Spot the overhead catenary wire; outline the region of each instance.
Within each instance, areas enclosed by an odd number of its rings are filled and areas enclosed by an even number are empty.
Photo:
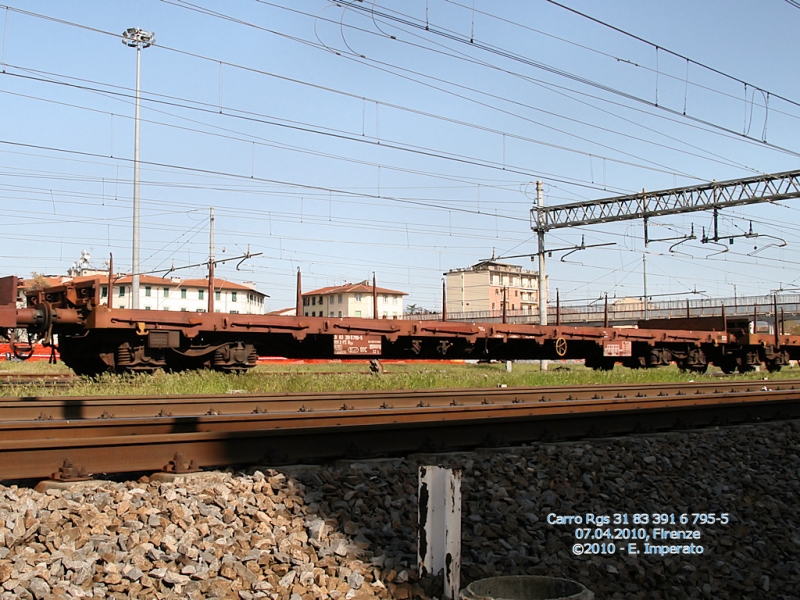
[[[308,212],[309,203],[308,200],[309,197],[330,197],[331,192],[322,190],[315,191],[307,190],[300,188],[286,188],[282,190],[280,189],[284,185],[281,183],[262,183],[259,184],[264,186],[263,191],[264,195],[275,193],[274,198],[279,198],[278,194],[282,194],[290,202],[292,197],[305,196],[306,200],[306,208],[305,217],[306,221],[305,225],[311,224],[311,218]],[[227,186],[221,182],[226,178],[224,176],[211,173],[204,174],[196,173],[188,174],[183,171],[183,175],[189,175],[185,177],[178,174],[181,172],[175,172],[173,177],[166,174],[165,179],[181,179],[186,183],[197,187],[201,187],[199,183],[195,183],[201,181],[200,177],[206,177],[210,187],[218,187],[220,190]],[[440,206],[433,210],[448,211],[452,204],[458,201],[455,194],[451,194],[450,197],[445,197],[447,193],[439,194],[436,192],[426,194],[423,192],[415,192],[417,191],[405,194],[409,196],[414,195],[422,196],[423,195],[427,196],[427,199],[433,199]],[[463,205],[468,207],[475,208],[473,207],[483,208],[483,213],[488,213],[491,215],[494,207],[498,207],[502,205],[497,204],[497,199],[490,194],[483,198],[483,202],[487,205],[482,207],[476,202],[470,204],[472,198],[465,199]],[[515,230],[511,235],[505,236],[510,240],[502,245],[511,246],[516,243],[523,243],[525,236],[529,236],[529,232],[517,231]],[[372,166],[379,164],[381,169],[388,169],[396,166],[400,168],[396,169],[400,173],[402,166],[401,162],[394,157],[394,160],[375,161]],[[343,224],[349,222],[355,226],[362,221],[354,214],[343,214],[338,222]],[[381,179],[381,192],[384,193],[399,196],[405,195],[401,192],[398,192],[399,186],[392,190],[385,184],[383,176]],[[172,170],[169,166],[161,167],[154,165],[149,165],[150,174],[154,175],[157,173],[170,173]],[[353,196],[346,196],[351,198],[353,203],[368,203],[375,202],[379,204],[385,201],[379,198],[361,198],[357,199]],[[343,188],[347,191],[352,191],[360,189],[368,190],[370,186],[361,186],[359,182],[355,185],[343,185],[338,188]],[[173,183],[167,182],[156,182],[154,177],[150,178],[153,179],[153,185],[162,185],[165,190],[169,189],[174,186],[174,189],[178,189],[178,182]],[[202,117],[200,118],[201,124],[199,128],[209,127],[207,128],[215,127],[212,120]],[[255,170],[255,174],[258,174],[258,169],[253,169],[251,166],[251,160],[250,153],[248,150],[248,168],[246,171],[249,177]],[[225,97],[228,97],[229,72],[227,67],[225,67]],[[388,226],[391,222],[391,218],[384,218],[383,223],[377,226],[377,228],[385,228],[388,232]],[[302,235],[293,236],[299,239],[304,237],[308,240],[314,239],[310,231],[305,231],[306,236]],[[248,236],[252,232],[244,226],[237,230]],[[507,182],[504,182],[503,185],[516,185],[513,177],[509,177]],[[450,177],[456,176],[456,171],[454,168],[451,173],[440,173],[437,175],[446,175]],[[70,185],[74,185],[76,190],[80,188],[81,184],[78,179],[74,179],[75,183]],[[561,195],[574,194],[579,194],[581,190],[575,189]],[[288,211],[284,211],[288,214],[280,217],[276,217],[276,219],[280,218],[285,220],[282,222],[289,222],[286,219],[290,218]],[[575,169],[565,169],[564,172],[574,176],[575,173]],[[227,227],[228,231],[236,232],[237,228],[234,223],[232,223],[233,227]],[[155,202],[158,202],[159,194],[155,193],[150,195],[152,196]],[[256,182],[250,182],[242,180],[237,180],[244,186],[250,183],[258,183]],[[424,218],[414,218],[412,214],[410,221],[422,221]],[[438,228],[442,231],[449,231],[451,227],[447,226]],[[464,228],[463,232],[459,232],[459,235],[468,235],[468,231]],[[423,208],[422,206],[418,206],[419,210],[431,210],[431,207]],[[334,211],[332,222],[336,223],[337,216]],[[484,30],[480,27],[478,27],[478,35],[479,37]],[[222,170],[237,172],[238,174],[238,169],[224,169]],[[313,252],[309,252],[304,258],[313,256]],[[333,198],[334,204],[337,200],[337,196],[335,192]],[[172,127],[173,123],[164,123],[165,126]],[[167,160],[166,163],[181,162],[185,161],[173,161]],[[598,186],[595,188],[583,188],[586,189],[599,189],[604,186]],[[564,184],[561,189],[568,188],[569,184]],[[381,109],[381,118],[385,115],[383,109]],[[295,249],[301,245],[301,243],[294,244]],[[38,151],[43,155],[47,153],[47,151]],[[501,213],[506,212],[511,215],[510,210],[508,212],[501,209]],[[326,250],[330,250],[333,246],[326,246]],[[219,102],[219,108],[222,108],[223,102]],[[199,178],[194,182],[189,180],[193,178]],[[509,202],[506,206],[511,207],[513,203]],[[412,189],[413,184],[409,184],[408,189]],[[727,164],[734,166],[732,160]],[[434,197],[441,194],[442,198],[436,198]],[[659,161],[667,164],[671,161]],[[154,124],[160,119],[153,119]],[[681,145],[687,140],[680,140]],[[290,183],[295,178],[288,178]],[[642,154],[648,158],[652,158],[649,155]],[[466,185],[469,185],[469,181],[465,179]],[[520,219],[520,225],[524,225],[523,221]],[[206,123],[202,123],[202,119],[206,119]],[[110,181],[114,178],[109,176],[108,180]],[[151,208],[155,208],[155,204],[151,204]],[[121,183],[124,179],[117,178]],[[89,219],[90,222],[94,216],[93,214]],[[357,50],[359,49],[357,45],[353,46]],[[157,108],[154,104],[152,108],[157,110]],[[381,127],[381,133],[383,133],[384,127]],[[232,180],[230,185],[236,185]],[[263,193],[260,191],[256,191],[252,193]],[[556,194],[548,197],[555,198]],[[628,106],[624,110],[631,110]],[[521,108],[518,112],[525,112]],[[174,115],[171,116],[175,118],[181,118]],[[347,60],[351,60],[351,58],[347,56]],[[325,243],[333,243],[332,240]],[[415,240],[411,239],[412,245]],[[322,123],[325,125],[329,125],[329,123]],[[62,145],[61,148],[66,147],[66,145]],[[690,170],[701,170],[693,168]],[[326,220],[328,220],[328,216],[326,213]],[[181,131],[186,131],[188,132],[186,128]],[[345,271],[346,267],[340,270]],[[622,110],[622,107],[620,107],[620,114]],[[669,125],[663,129],[668,129]],[[244,168],[241,173],[245,173]],[[385,125],[382,121],[381,126]],[[177,128],[173,131],[179,131]],[[44,214],[41,217],[46,218]],[[748,264],[753,264],[753,262],[749,262]],[[235,138],[238,134],[234,134]],[[731,157],[733,157],[733,153],[731,153]],[[95,160],[99,161],[102,159],[97,159]],[[734,168],[742,168],[737,166]],[[444,167],[440,170],[444,171]],[[500,179],[499,175],[496,179]],[[254,189],[258,188],[254,185]],[[251,192],[243,192],[247,194]],[[520,201],[524,203],[524,199]],[[312,226],[316,226],[315,222]],[[324,182],[322,187],[325,187]],[[197,206],[197,203],[192,206]],[[216,79],[214,83],[216,86]],[[573,91],[570,93],[577,93]],[[746,261],[750,259],[743,259]],[[250,145],[252,142],[248,142]],[[421,186],[419,189],[423,189]],[[414,234],[412,232],[412,238]],[[599,233],[595,235],[601,235]],[[270,188],[269,186],[274,186]],[[207,202],[207,200],[202,201]]]
[[[110,32],[98,30],[90,27],[85,27],[81,25],[60,19],[52,19],[61,24],[65,24],[83,28],[93,31],[99,31],[108,35],[116,35]],[[235,19],[231,18],[229,19],[233,21],[262,29],[271,33],[275,33],[274,30],[265,29],[258,26]],[[203,12],[221,18],[229,18],[215,11],[201,11]],[[31,16],[40,16],[43,18],[49,18],[45,15],[41,15],[27,11],[21,11],[25,14]],[[207,60],[212,61],[221,65],[223,61],[209,57],[201,57]],[[186,3],[182,3],[179,5],[183,8],[190,8],[193,6]],[[235,65],[232,63],[228,63],[232,66],[247,69],[247,68],[240,65]],[[168,48],[168,49],[179,52],[182,52],[176,49]],[[288,37],[295,39],[292,35]],[[301,83],[306,84],[306,82],[298,82]],[[193,55],[199,57],[201,55]],[[333,90],[338,93],[338,90]]]

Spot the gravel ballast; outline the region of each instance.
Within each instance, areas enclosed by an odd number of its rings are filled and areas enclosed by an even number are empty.
[[[441,598],[442,578],[418,580],[416,567],[417,469],[420,464],[438,464],[462,469],[462,585],[486,577],[524,574],[547,575],[578,580],[602,599],[755,598],[800,599],[800,422],[779,422],[692,432],[682,432],[440,455],[233,473],[205,473],[169,481],[99,482],[41,493],[25,487],[0,487],[0,598],[266,598],[286,600],[376,598]],[[574,555],[576,524],[548,524],[548,516],[625,515],[690,515],[715,513],[715,524],[663,525],[663,529],[699,531],[702,555],[627,554],[628,541],[618,541],[614,555]],[[658,545],[689,544],[671,539]],[[722,513],[729,515],[725,524],[718,520]]]

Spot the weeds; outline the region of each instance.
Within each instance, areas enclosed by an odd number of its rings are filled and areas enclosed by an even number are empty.
[[[387,363],[383,375],[370,374],[365,363],[332,362],[323,364],[261,364],[250,372],[242,374],[228,374],[211,371],[121,375],[105,374],[95,379],[79,378],[72,386],[56,388],[36,383],[0,387],[0,395],[10,397],[29,396],[112,396],[315,392],[365,391],[376,390],[520,387],[649,383],[720,380],[719,371],[710,368],[709,374],[683,373],[675,367],[641,370],[632,370],[618,366],[612,371],[593,371],[580,365],[552,365],[549,371],[540,371],[538,363],[528,364],[515,363],[511,372],[507,372],[504,364],[424,363]],[[53,374],[71,372],[62,364],[0,362],[0,373],[30,373]],[[725,377],[725,380],[759,380],[768,375],[772,379],[800,378],[800,368],[786,368],[775,374],[760,372]]]

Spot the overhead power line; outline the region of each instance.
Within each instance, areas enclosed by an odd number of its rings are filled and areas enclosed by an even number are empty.
[[[789,104],[800,107],[800,102],[795,101],[786,97],[767,90],[761,87],[724,72],[716,68],[695,60],[676,52],[665,48],[641,37],[625,30],[560,3],[555,0],[548,0],[548,2],[612,30],[650,46],[660,52],[664,52],[689,63],[700,67],[721,76],[763,93],[767,96],[777,98]],[[795,0],[786,0],[799,8],[800,4]]]
[[[311,190],[328,192],[356,197],[378,199],[405,204],[436,208],[447,211],[479,215],[483,217],[493,217],[516,221],[525,221],[526,219],[509,215],[493,214],[450,206],[441,206],[430,203],[407,199],[401,199],[391,196],[361,192],[349,191],[341,189],[253,176],[232,173],[220,171],[152,161],[139,161],[143,164],[150,166],[162,167],[187,172],[213,175],[253,181],[270,183]],[[49,151],[95,158],[102,158],[131,163],[133,159],[127,159],[119,157],[110,157],[97,153],[3,140],[0,140],[0,144],[17,147]]]
[[[638,103],[644,104],[657,109],[748,139],[756,139],[746,133],[741,133],[719,124],[675,110],[658,103],[597,81],[515,53],[448,30],[442,29],[406,16],[398,16],[389,12],[377,11],[373,5],[365,6],[360,1],[346,0],[336,0],[337,4],[396,23],[428,32],[430,34],[438,36],[491,53],[504,58],[539,69]],[[764,144],[779,150],[792,151],[761,139]],[[795,104],[792,100],[786,101]]]

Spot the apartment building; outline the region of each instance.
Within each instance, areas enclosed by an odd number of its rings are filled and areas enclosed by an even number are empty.
[[[520,266],[503,263],[493,260],[486,260],[466,268],[453,269],[445,273],[447,308],[448,314],[484,311],[502,311],[505,298],[507,310],[538,313],[538,272],[524,269]]]

